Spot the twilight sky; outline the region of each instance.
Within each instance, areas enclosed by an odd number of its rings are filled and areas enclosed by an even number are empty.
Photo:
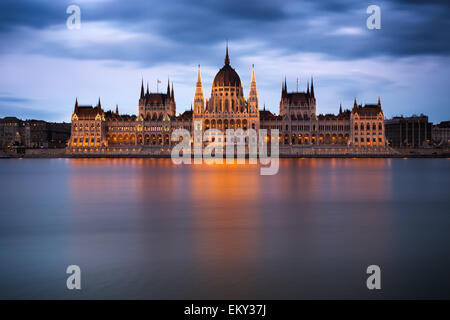
[[[324,1],[310,0],[191,0],[130,0],[124,1],[102,0],[0,0],[0,117],[11,116],[69,122],[75,99],[84,105],[95,104],[100,96],[104,110],[113,109],[117,103],[121,113],[136,114],[142,76],[152,92],[157,92],[157,78],[162,81],[158,90],[166,90],[168,76],[173,81],[178,113],[189,109],[194,96],[197,66],[201,65],[204,93],[208,98],[214,76],[223,64],[226,38],[229,42],[231,64],[240,75],[247,97],[252,64],[254,64],[260,104],[278,114],[282,80],[287,77],[289,91],[296,90],[296,78],[300,79],[299,89],[304,90],[308,79],[314,77],[318,113],[337,113],[340,103],[345,107],[352,107],[354,96],[361,103],[376,103],[379,95],[386,117],[425,113],[434,123],[450,119],[450,1],[420,0],[363,1],[359,0]],[[366,29],[366,8],[373,4],[381,7],[381,30]],[[69,30],[66,26],[67,6],[77,4],[81,10],[81,30]]]

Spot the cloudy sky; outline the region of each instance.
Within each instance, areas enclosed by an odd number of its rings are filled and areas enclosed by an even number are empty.
[[[191,1],[171,0],[89,0],[68,1],[60,0],[0,0],[0,117],[13,116],[69,122],[76,96],[81,104],[95,104],[100,96],[104,109],[113,109],[117,103],[121,113],[136,114],[141,80],[149,83],[151,92],[157,91],[157,79],[161,80],[160,91],[165,89],[168,77],[174,84],[178,112],[189,109],[194,95],[197,65],[201,64],[204,92],[208,98],[214,75],[223,64],[226,38],[229,42],[231,64],[238,72],[248,95],[252,63],[255,69],[260,105],[278,113],[281,83],[286,75],[289,90],[296,90],[296,78],[300,79],[299,89],[304,90],[308,79],[314,77],[318,113],[336,113],[341,102],[344,107],[352,107],[355,95],[361,103],[375,103],[380,95],[386,117],[424,113],[434,122],[450,119],[450,2],[430,0],[363,1],[359,0],[330,1],[302,0],[195,0]],[[81,10],[81,30],[71,30],[66,27],[67,6],[77,4]],[[381,8],[381,30],[368,30],[366,8],[373,3]]]

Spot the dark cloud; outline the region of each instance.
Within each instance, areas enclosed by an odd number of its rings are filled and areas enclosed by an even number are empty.
[[[364,10],[372,3],[353,0],[340,1],[248,0],[211,1],[207,0],[181,1],[170,0],[160,1],[131,0],[122,2],[97,2],[80,4],[83,22],[109,22],[128,32],[150,32],[172,43],[167,47],[156,41],[139,42],[131,40],[116,44],[101,44],[94,46],[68,47],[64,41],[55,40],[25,39],[34,43],[24,46],[25,50],[51,55],[88,59],[114,59],[140,62],[144,65],[182,60],[191,63],[197,62],[199,57],[207,61],[218,58],[218,53],[210,49],[228,39],[232,42],[260,42],[265,44],[262,50],[277,48],[285,53],[306,52],[324,53],[342,59],[350,59],[383,55],[404,56],[425,54],[446,55],[450,54],[450,1],[379,1],[382,11],[382,30],[367,30],[365,26],[367,15]],[[63,26],[67,17],[65,11],[69,1],[57,1],[3,0],[0,4],[0,42],[12,39],[7,35],[14,34],[14,43],[24,41],[19,27],[39,29],[57,25]],[[332,31],[350,27],[361,29],[362,36],[338,35]],[[7,45],[1,52],[9,50]]]
[[[86,25],[99,27],[91,34],[66,30],[65,25],[67,17],[66,10],[68,5],[77,4],[77,0],[1,0],[0,5],[0,61],[17,57],[19,67],[2,77],[9,80],[11,76],[27,75],[27,69],[22,67],[21,57],[36,56],[44,57],[50,70],[58,57],[78,60],[97,60],[111,68],[123,66],[123,62],[134,62],[140,67],[150,67],[171,63],[192,66],[195,74],[195,66],[199,63],[211,70],[213,65],[219,67],[223,61],[225,40],[229,39],[232,64],[237,67],[250,57],[260,57],[269,66],[272,58],[281,66],[299,65],[294,57],[300,57],[299,53],[320,55],[324,61],[337,61],[349,67],[348,61],[363,66],[359,59],[386,61],[397,63],[405,58],[421,61],[422,56],[435,64],[449,59],[450,50],[450,1],[424,0],[379,0],[375,1],[345,0],[230,0],[226,1],[200,0],[185,1],[173,0],[82,1],[78,4],[81,8],[82,30],[87,30]],[[374,75],[374,82],[352,76],[350,70],[345,84],[340,83],[344,70],[340,70],[339,79],[322,77],[322,84],[334,89],[334,96],[328,100],[333,108],[337,105],[337,95],[353,98],[368,93],[370,87],[378,86],[375,91],[392,89],[394,98],[402,87],[396,83],[379,87],[380,76]],[[2,97],[0,93],[0,112],[19,110],[24,113],[34,111],[26,107],[34,101],[21,101],[19,97]],[[366,9],[371,3],[381,6],[381,30],[367,30],[366,25]],[[279,88],[279,79],[257,79],[264,95],[273,90],[274,82]],[[279,96],[278,92],[266,101],[276,106]],[[443,76],[436,83],[447,83]],[[284,72],[295,72],[291,70],[280,70],[280,78]],[[416,97],[408,102],[419,104]],[[438,106],[443,102],[436,100],[433,105]],[[439,96],[440,88],[436,88],[435,96]],[[80,65],[89,61],[75,61]],[[446,97],[444,93],[440,99],[447,101]],[[102,27],[111,28],[104,33]],[[167,70],[169,74],[178,70]],[[403,92],[403,97],[411,96]]]
[[[10,32],[15,30],[18,26],[22,26],[40,29],[56,24],[61,23],[61,20],[64,20],[66,15],[65,13],[67,6],[63,1],[50,1],[28,0],[2,0],[0,3],[0,32]]]

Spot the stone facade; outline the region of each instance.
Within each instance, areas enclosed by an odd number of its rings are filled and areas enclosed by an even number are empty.
[[[344,153],[361,151],[366,152],[387,152],[385,135],[384,118],[380,100],[374,105],[358,105],[355,99],[353,110],[343,110],[341,105],[338,114],[316,115],[316,100],[313,79],[308,83],[306,92],[288,92],[286,79],[282,86],[278,116],[264,108],[259,110],[258,95],[254,68],[253,66],[248,99],[244,97],[243,87],[239,75],[231,66],[227,47],[224,65],[217,74],[212,85],[210,98],[205,101],[199,65],[194,100],[194,107],[180,115],[176,115],[176,105],[173,85],[168,84],[166,93],[150,93],[148,87],[145,93],[142,80],[139,102],[138,115],[120,115],[117,106],[115,111],[104,112],[99,99],[97,106],[79,106],[76,99],[72,120],[72,134],[67,151],[73,153],[140,154],[170,154],[171,147],[178,141],[171,141],[171,134],[175,129],[182,128],[189,130],[193,136],[193,122],[201,121],[203,130],[215,128],[220,130],[233,129],[267,129],[270,140],[271,130],[279,129],[280,152],[289,155],[307,153],[314,149],[337,150]]]

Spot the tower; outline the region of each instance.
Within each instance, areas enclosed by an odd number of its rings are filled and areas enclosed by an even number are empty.
[[[200,65],[198,65],[198,73],[194,101],[194,114],[202,114],[204,110],[204,98],[203,94],[201,76],[200,69]]]
[[[249,96],[248,100],[249,106],[249,112],[252,113],[257,113],[258,111],[258,99],[256,83],[255,78],[254,65],[252,65],[252,74],[250,86]]]

